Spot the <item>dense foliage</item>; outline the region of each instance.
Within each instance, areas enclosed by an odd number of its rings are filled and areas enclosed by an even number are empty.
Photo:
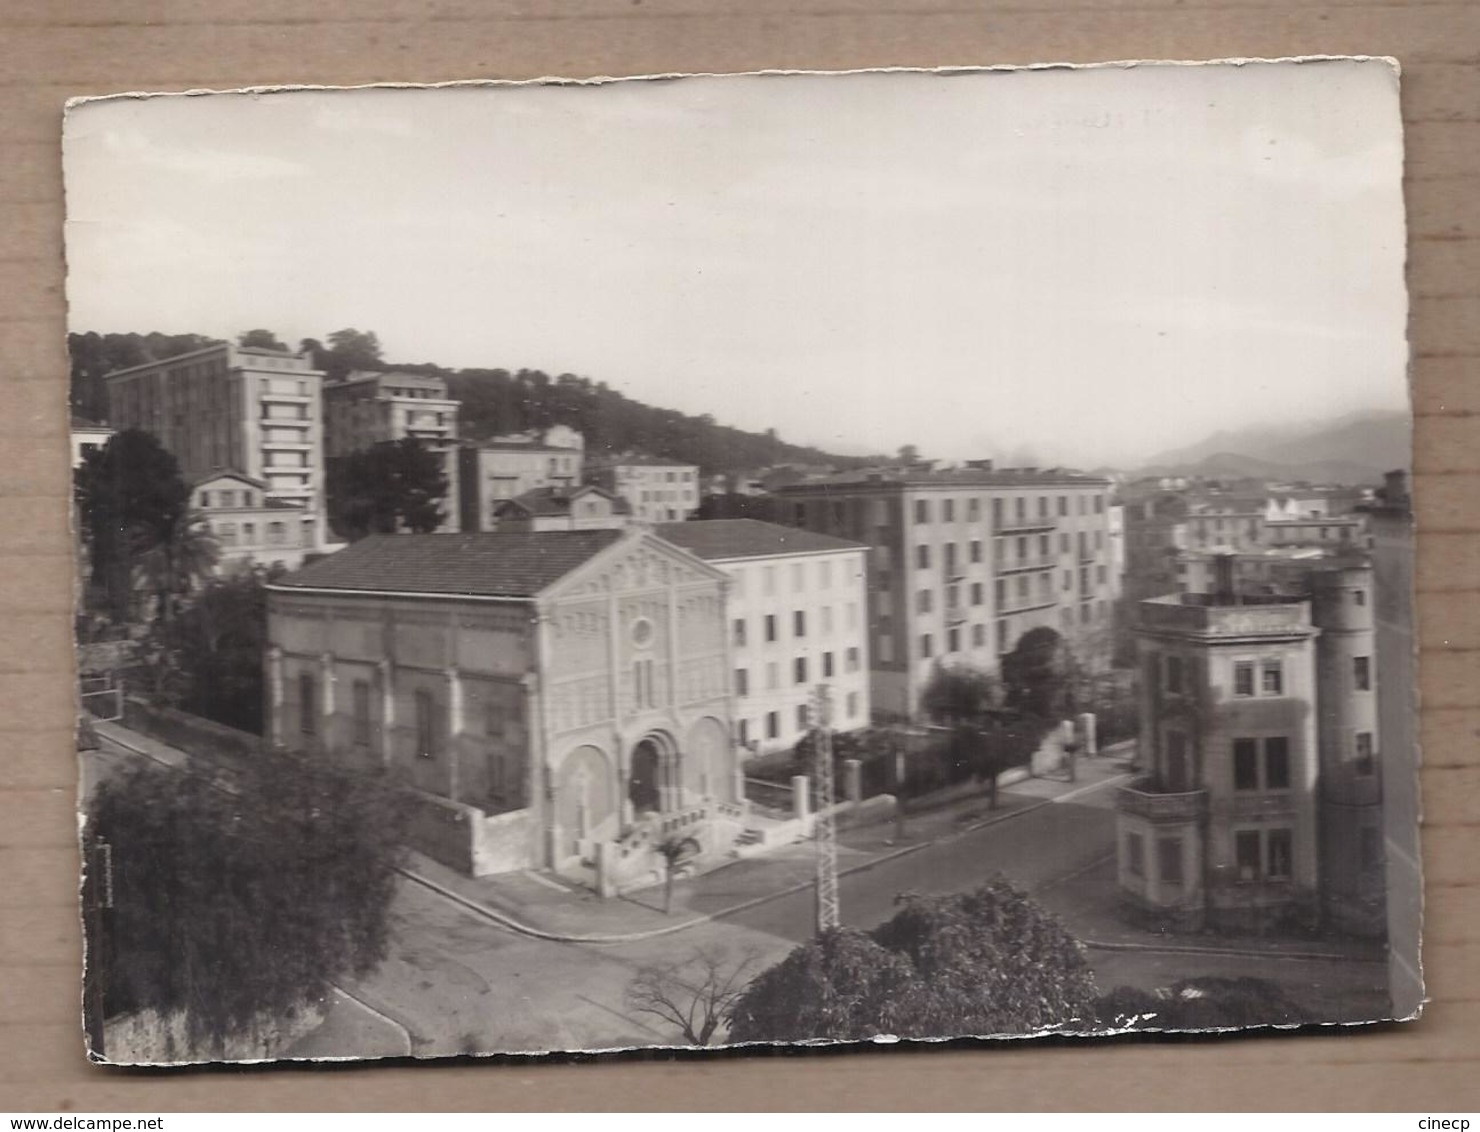
[[[144,645],[148,666],[142,674],[157,701],[253,734],[263,734],[264,666],[267,627],[265,586],[275,572],[257,570],[207,582],[192,602],[167,624],[157,624]]]
[[[241,769],[230,792],[196,775],[154,766],[135,767],[101,785],[89,805],[84,834],[90,902],[111,904],[99,926],[103,1010],[107,1016],[148,1009],[170,1016],[182,1015],[191,1044],[207,1050],[288,1017],[327,994],[334,979],[366,975],[386,956],[388,912],[396,881],[400,825],[396,796],[376,780],[281,753],[267,753]]]
[[[732,1010],[731,1041],[860,1040],[884,1033],[913,1038],[1030,1033],[1092,1024],[1097,990],[1081,946],[1052,915],[1005,879],[999,878],[973,892],[944,895],[904,895],[897,915],[870,933],[837,928],[802,945],[751,983]]]
[[[339,535],[353,542],[373,534],[391,534],[405,531],[428,533],[435,531],[446,516],[442,505],[449,487],[440,456],[410,437],[397,441],[385,441],[328,462],[326,492],[330,524]]]
[[[356,370],[395,370],[436,376],[447,380],[451,397],[461,403],[460,433],[471,441],[563,424],[583,432],[589,454],[634,453],[697,464],[704,473],[762,468],[782,463],[828,464],[847,467],[867,465],[871,459],[831,455],[814,448],[783,443],[772,429],[757,434],[719,424],[708,414],[693,416],[635,401],[602,382],[569,373],[553,377],[537,369],[472,368],[456,370],[429,363],[397,364],[383,361],[380,343],[373,332],[345,328],[320,339],[304,339],[299,345],[331,379]],[[196,335],[71,334],[73,407],[80,414],[101,421],[108,411],[102,376],[111,371],[195,349],[216,341]],[[260,328],[244,332],[239,341],[260,345],[279,341],[272,331]]]
[[[135,569],[145,556],[157,551],[163,558],[161,587],[171,595],[179,584],[181,542],[192,534],[187,518],[190,491],[182,479],[177,461],[152,435],[132,429],[115,434],[100,448],[88,453],[74,475],[74,495],[83,537],[90,554],[92,587],[100,591],[115,622],[129,619]]]
[[[1263,978],[1202,976],[1183,980],[1155,994],[1122,985],[1102,997],[1096,1004],[1096,1016],[1105,1027],[1165,1030],[1195,1030],[1236,1028],[1265,1025],[1295,1025],[1319,1021],[1307,1008],[1290,997],[1279,984]]]

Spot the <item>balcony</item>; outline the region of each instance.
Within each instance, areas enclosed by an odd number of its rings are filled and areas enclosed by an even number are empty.
[[[1057,558],[1049,557],[1023,559],[1013,562],[1005,562],[998,568],[997,573],[1003,575],[1053,569],[1057,567]]]
[[[1160,790],[1150,777],[1142,777],[1125,786],[1120,787],[1117,792],[1117,806],[1121,811],[1139,816],[1154,822],[1182,822],[1198,820],[1207,813],[1208,795],[1206,790],[1173,793]]]
[[[1053,608],[1058,605],[1057,600],[1016,599],[1020,601],[1028,601],[1028,604],[1020,605],[1005,605],[998,610],[999,615],[1003,616],[1024,613]]]
[[[1018,519],[1004,518],[993,522],[992,527],[993,533],[998,535],[1037,533],[1053,531],[1057,529],[1056,521],[1053,517],[1025,518]]]

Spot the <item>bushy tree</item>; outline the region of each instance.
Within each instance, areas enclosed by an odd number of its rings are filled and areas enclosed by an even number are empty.
[[[263,734],[264,656],[266,645],[266,585],[280,570],[257,570],[210,581],[176,619],[158,627],[146,643],[150,661],[146,675],[154,681],[153,694],[165,703],[234,728],[256,734]]]
[[[969,894],[900,896],[900,912],[870,933],[844,928],[831,930],[801,946],[754,981],[734,1005],[730,1030],[731,1041],[859,1040],[884,1033],[913,1038],[1028,1033],[1092,1025],[1096,989],[1081,946],[1053,916],[1005,879],[999,878]]]
[[[1130,986],[1119,986],[1096,1001],[1095,1014],[1105,1028],[1160,1030],[1196,1030],[1238,1028],[1265,1025],[1296,1025],[1321,1021],[1306,1007],[1291,997],[1278,983],[1262,978],[1202,976],[1184,979],[1153,994]]]
[[[1006,706],[1020,715],[1056,722],[1073,710],[1073,660],[1063,637],[1051,628],[1040,627],[1025,633],[1012,651],[1002,658],[1002,669]]]
[[[385,441],[328,463],[327,494],[330,519],[336,531],[353,542],[373,534],[390,534],[405,530],[420,534],[437,530],[445,517],[441,506],[449,487],[440,457],[409,436],[399,441]]]
[[[283,753],[266,752],[240,768],[230,791],[201,776],[151,765],[134,767],[100,785],[88,808],[84,834],[90,903],[110,906],[96,926],[101,938],[88,941],[101,952],[102,1010],[107,1016],[144,1010],[182,1019],[192,1048],[219,1050],[228,1039],[249,1038],[324,997],[335,980],[369,974],[387,954],[389,905],[396,885],[401,817],[396,795],[380,781]]]
[[[113,435],[104,446],[87,454],[74,477],[74,491],[78,514],[91,559],[93,585],[102,588],[110,614],[116,622],[129,619],[135,567],[142,556],[177,539],[189,526],[184,522],[190,493],[174,456],[165,450],[153,435],[131,428]]]
[[[998,706],[1000,696],[997,682],[990,674],[970,666],[936,664],[926,685],[921,691],[921,708],[928,716],[942,724],[952,726],[979,721],[985,713]]]
[[[219,557],[219,546],[200,515],[182,510],[155,544],[136,556],[135,565],[142,587],[156,594],[156,612],[160,620],[167,623],[173,619],[178,601],[195,590],[211,573]]]
[[[238,337],[237,345],[244,348],[251,348],[287,351],[287,346],[278,339],[273,331],[266,329],[258,328],[242,332]]]

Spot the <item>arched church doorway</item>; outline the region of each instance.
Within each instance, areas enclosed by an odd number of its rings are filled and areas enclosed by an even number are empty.
[[[645,738],[635,747],[632,756],[628,790],[629,798],[635,815],[658,811],[660,807],[660,795],[661,751],[653,738]]]

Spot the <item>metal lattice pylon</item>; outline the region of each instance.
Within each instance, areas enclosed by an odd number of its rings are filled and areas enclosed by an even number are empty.
[[[814,836],[816,844],[816,911],[817,931],[821,933],[839,925],[839,904],[837,862],[836,827],[832,808],[835,799],[830,690],[826,685],[817,685],[813,704],[816,796],[815,803]]]

